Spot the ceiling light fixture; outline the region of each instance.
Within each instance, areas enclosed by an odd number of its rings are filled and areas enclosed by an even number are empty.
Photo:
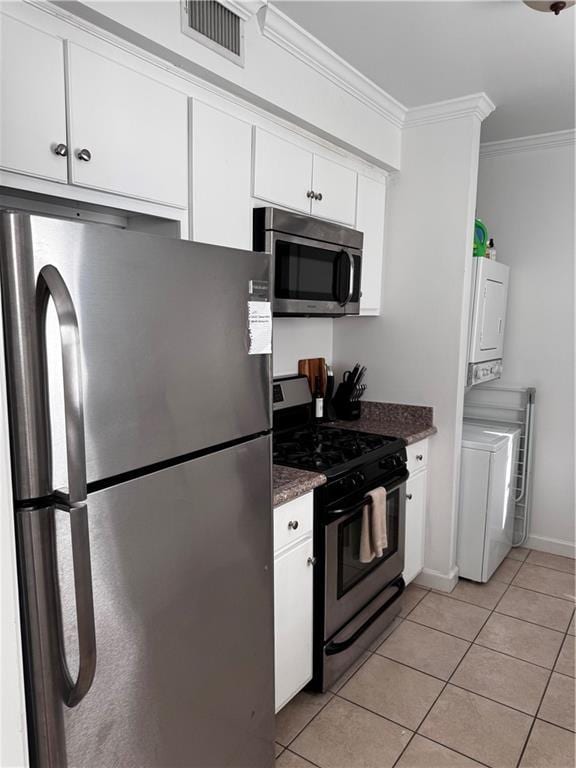
[[[555,1],[553,2],[538,0],[533,1],[529,0],[524,0],[524,3],[532,9],[544,12],[553,12],[557,17],[561,11],[575,4],[576,0]]]

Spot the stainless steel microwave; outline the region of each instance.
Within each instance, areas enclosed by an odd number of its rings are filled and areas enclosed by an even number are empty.
[[[274,316],[313,316],[336,317],[359,314],[363,236],[361,232],[337,224],[271,207],[254,208],[254,250],[272,253],[274,269],[273,312]]]

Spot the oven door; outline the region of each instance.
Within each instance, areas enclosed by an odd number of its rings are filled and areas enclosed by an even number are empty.
[[[273,311],[276,316],[294,315],[307,316],[313,315],[336,316],[360,313],[361,252],[355,249],[276,232],[272,235],[272,252],[274,256],[274,290]]]
[[[402,573],[404,566],[405,516],[405,485],[409,473],[403,472],[401,477],[387,485],[387,546],[382,556],[367,563],[360,562],[359,555],[363,510],[362,501],[369,490],[363,489],[356,495],[348,497],[344,507],[336,503],[326,509],[325,542],[325,593],[324,642],[328,639],[367,605],[366,604]]]

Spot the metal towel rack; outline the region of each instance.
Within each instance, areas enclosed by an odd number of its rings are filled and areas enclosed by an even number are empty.
[[[515,522],[514,533],[515,537],[520,533],[520,538],[512,543],[514,547],[521,546],[527,538],[529,530],[531,507],[533,440],[536,390],[532,387],[512,387],[484,385],[477,385],[466,392],[464,406],[464,418],[487,422],[494,422],[520,426],[521,430],[518,463],[515,469]]]

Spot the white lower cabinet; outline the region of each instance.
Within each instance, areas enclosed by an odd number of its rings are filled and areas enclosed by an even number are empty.
[[[424,564],[424,556],[427,503],[427,471],[428,439],[408,446],[408,468],[410,475],[406,488],[405,561],[403,576],[407,585],[422,571]]]
[[[275,598],[275,708],[277,712],[301,690],[312,679],[313,584],[313,559],[312,518],[313,494],[309,493],[274,510],[275,518],[274,594]],[[286,543],[284,527],[290,531],[290,540]]]

